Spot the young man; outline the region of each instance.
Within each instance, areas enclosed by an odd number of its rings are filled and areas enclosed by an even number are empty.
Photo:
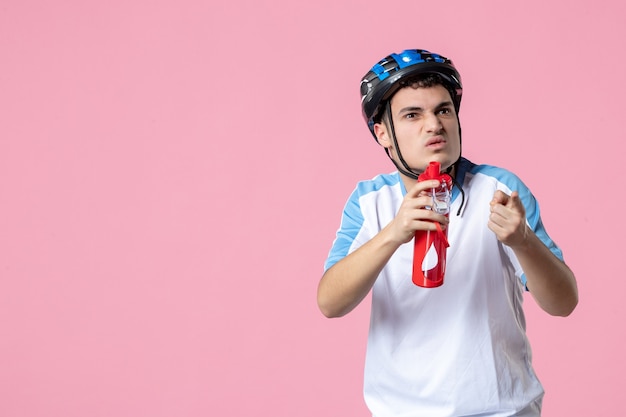
[[[371,319],[365,367],[364,397],[374,417],[505,416],[540,416],[543,389],[533,370],[522,305],[524,290],[529,291],[542,309],[551,315],[568,316],[579,302],[575,277],[563,261],[561,251],[544,230],[536,200],[521,180],[509,171],[492,166],[474,164],[461,156],[461,131],[458,116],[462,93],[461,78],[450,59],[424,50],[406,50],[399,54],[392,54],[376,64],[361,81],[362,111],[371,132],[398,170],[358,184],[348,201],[318,289],[318,305],[326,317],[338,317],[349,313],[372,291]],[[421,288],[412,283],[413,241],[416,231],[437,230],[437,226],[448,230],[447,264],[444,284],[437,288]],[[450,218],[430,210],[433,201],[425,192],[440,184],[435,180],[418,182],[417,177],[433,160],[454,179]]]

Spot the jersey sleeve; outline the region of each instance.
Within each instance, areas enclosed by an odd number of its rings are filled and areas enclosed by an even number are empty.
[[[359,192],[357,187],[350,196],[343,210],[340,226],[338,230],[327,259],[324,265],[324,271],[326,271],[336,263],[346,256],[356,248],[355,243],[364,226],[364,217],[361,210]]]
[[[541,219],[539,203],[529,189],[520,179],[513,175],[511,178],[513,179],[512,183],[507,185],[509,186],[508,195],[513,191],[517,191],[525,208],[526,214],[526,220],[528,225],[537,236],[550,250],[557,258],[563,261],[563,255],[561,250],[548,234]],[[507,247],[508,254],[514,262],[517,274],[520,278],[525,287],[526,285],[526,277],[516,257],[511,249]]]

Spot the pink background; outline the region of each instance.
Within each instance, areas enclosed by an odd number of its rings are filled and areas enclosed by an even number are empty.
[[[497,0],[433,2],[208,0],[58,1],[1,0],[0,7],[0,415],[4,417],[175,416],[366,416],[361,389],[369,306],[366,302],[344,319],[327,320],[317,311],[315,289],[345,201],[357,181],[393,168],[370,136],[359,113],[358,81],[374,62],[391,52],[419,46],[452,57],[462,73],[465,91],[461,113],[465,155],[475,161],[508,167],[523,178],[539,198],[549,233],[560,245],[579,282],[580,305],[568,319],[548,317],[527,297],[526,310],[536,369],[546,389],[545,416],[616,416],[623,408],[625,282],[622,271],[625,226],[622,194],[626,57],[623,2],[582,0],[506,2]]]

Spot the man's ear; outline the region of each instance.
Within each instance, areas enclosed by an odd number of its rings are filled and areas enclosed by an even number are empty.
[[[387,148],[391,147],[391,141],[388,132],[387,126],[383,123],[377,123],[373,125],[374,129],[374,133],[376,137],[379,144],[384,147]]]

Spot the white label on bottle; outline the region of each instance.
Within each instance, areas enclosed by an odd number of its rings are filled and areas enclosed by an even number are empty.
[[[431,244],[426,254],[423,259],[422,266],[422,271],[425,272],[432,269],[437,265],[439,261],[437,252],[433,244]]]

